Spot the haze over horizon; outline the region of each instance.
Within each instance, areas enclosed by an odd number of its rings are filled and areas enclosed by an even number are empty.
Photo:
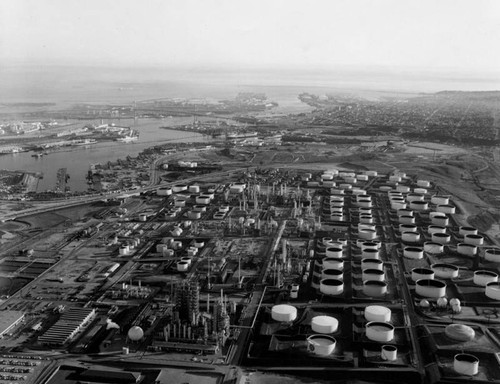
[[[446,73],[466,73],[476,76],[497,72],[500,67],[500,53],[495,47],[500,31],[500,2],[489,0],[472,1],[468,0],[377,0],[318,0],[307,4],[303,1],[285,0],[239,0],[200,1],[152,0],[143,3],[136,0],[89,0],[84,2],[75,0],[3,0],[0,4],[0,69],[9,64],[42,65],[85,65],[139,67],[154,66],[178,68],[217,69],[226,68],[234,71],[250,68],[265,68],[298,70],[319,69],[420,71]]]

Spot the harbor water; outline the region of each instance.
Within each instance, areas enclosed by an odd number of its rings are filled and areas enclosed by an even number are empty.
[[[159,128],[167,126],[177,126],[191,123],[194,119],[186,117],[175,117],[163,119],[139,119],[135,121],[131,119],[111,120],[103,122],[114,123],[121,126],[129,126],[140,131],[138,140],[126,143],[114,141],[101,142],[87,146],[79,146],[62,148],[58,151],[51,152],[41,157],[33,157],[33,152],[26,152],[0,155],[0,169],[18,170],[43,174],[43,179],[39,180],[37,191],[55,190],[57,182],[57,170],[65,167],[69,176],[66,186],[73,192],[86,191],[88,187],[86,178],[90,164],[103,163],[124,159],[128,156],[134,157],[147,148],[162,144],[185,142],[210,142],[212,138],[197,133]],[[82,126],[90,122],[81,122]]]

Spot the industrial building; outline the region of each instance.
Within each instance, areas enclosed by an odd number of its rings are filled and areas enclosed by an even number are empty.
[[[7,334],[12,330],[20,323],[23,321],[25,316],[23,312],[17,311],[7,310],[3,310],[5,311],[0,311],[0,338]]]
[[[87,326],[96,314],[96,310],[91,308],[81,308],[71,307],[61,315],[60,319],[43,334],[38,339],[40,344],[51,346],[61,346],[72,340],[78,333]]]

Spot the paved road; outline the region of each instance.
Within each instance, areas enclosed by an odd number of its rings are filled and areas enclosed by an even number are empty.
[[[182,183],[187,183],[204,180],[209,181],[222,176],[227,176],[229,177],[235,173],[245,171],[250,168],[244,167],[226,171],[213,172],[205,175],[200,175],[182,179],[173,182],[158,184],[154,183],[151,185],[133,190],[106,193],[101,195],[81,196],[73,197],[69,199],[56,201],[52,201],[45,203],[41,206],[18,211],[5,214],[0,217],[1,221],[13,220],[22,217],[41,213],[64,208],[97,202],[106,199],[116,198],[126,196],[136,195],[142,192],[154,190],[160,187],[167,187]],[[155,172],[152,178],[157,179],[157,172]],[[160,162],[161,158],[156,161]]]

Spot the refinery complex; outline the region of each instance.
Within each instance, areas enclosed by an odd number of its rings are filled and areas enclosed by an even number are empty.
[[[4,288],[1,307],[0,381],[52,384],[86,382],[160,383],[164,382],[223,383],[249,383],[262,373],[292,375],[299,380],[360,379],[375,382],[442,383],[499,381],[500,284],[498,280],[500,252],[495,239],[466,222],[468,215],[461,201],[434,182],[400,170],[326,168],[322,169],[262,167],[250,167],[167,183],[137,193],[104,199],[96,203],[19,217],[3,224],[25,225],[31,237],[6,248],[0,266],[3,278],[11,282],[8,290]],[[42,226],[56,214],[74,217],[36,234],[33,227]]]

